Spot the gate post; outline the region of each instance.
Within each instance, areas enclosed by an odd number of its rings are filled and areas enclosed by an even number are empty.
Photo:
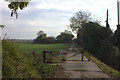
[[[82,52],[82,59],[81,59],[83,62],[83,53],[85,52]]]
[[[46,56],[45,53],[45,49],[43,52],[43,63],[45,63]]]
[[[66,60],[64,56],[63,57],[62,61],[65,61]]]
[[[90,55],[89,53],[89,57],[88,61],[90,61]]]

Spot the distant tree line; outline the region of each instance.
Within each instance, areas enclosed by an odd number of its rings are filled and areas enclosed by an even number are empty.
[[[71,31],[65,30],[65,31],[60,33],[56,38],[52,36],[51,37],[47,37],[47,35],[48,34],[44,33],[45,32],[41,30],[41,32],[40,30],[37,34],[36,40],[35,38],[33,43],[42,44],[47,44],[60,43],[71,43],[73,38],[74,38],[74,36]]]
[[[77,33],[77,37],[74,41],[79,45],[79,47],[84,49],[88,51],[94,55],[96,57],[106,64],[109,65],[115,69],[120,70],[120,60],[118,60],[118,56],[120,59],[120,30],[117,29],[114,33],[111,30],[109,25],[106,25],[106,27],[100,25],[100,22],[97,20],[95,20],[91,18],[91,14],[88,12],[82,11],[80,11],[76,13],[70,20],[71,24],[70,22],[70,28]]]

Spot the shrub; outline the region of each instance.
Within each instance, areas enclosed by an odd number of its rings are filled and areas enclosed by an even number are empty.
[[[29,78],[40,77],[42,76],[38,75],[38,73],[37,69],[33,66],[32,61],[31,61],[26,57],[24,55],[20,50],[19,47],[11,42],[7,42],[4,40],[2,40],[2,60],[3,58],[2,65],[2,77],[5,78]]]

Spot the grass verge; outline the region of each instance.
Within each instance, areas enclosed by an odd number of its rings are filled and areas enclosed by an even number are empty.
[[[57,47],[61,47],[65,45],[63,44],[64,45],[57,44],[53,46],[52,45],[43,45],[44,44],[40,45],[26,44],[21,44],[20,48],[19,45],[17,45],[12,42],[8,42],[4,40],[2,40],[2,60],[3,58],[2,63],[2,78],[5,78],[3,79],[8,78],[49,78],[52,73],[53,75],[53,72],[57,69],[57,65],[50,64],[46,64],[39,60],[39,56],[37,55],[33,56],[31,52],[31,58],[30,58],[24,54],[27,54],[23,51],[25,50],[27,51],[28,49],[28,51],[34,48],[36,49],[34,50],[39,50],[39,52],[41,48],[43,49],[42,47],[44,46],[45,49],[45,46],[47,47],[47,48],[51,46],[52,47],[56,48]],[[29,52],[28,55],[30,55]]]
[[[85,54],[86,57],[89,57],[90,55],[90,59],[97,64],[100,69],[103,69],[101,70],[108,74],[115,77],[119,77],[120,79],[120,72],[110,67],[99,60],[91,55],[90,53],[86,51]]]
[[[46,50],[54,50],[58,51],[67,49],[69,46],[69,44],[38,44],[24,43],[14,43],[17,44],[19,46],[21,51],[24,52],[24,53],[28,58],[32,60],[34,64],[42,78],[50,78],[51,74],[53,74],[53,73],[57,68],[58,66],[54,64],[53,66],[53,64],[43,63],[43,59],[42,61],[43,57],[43,53],[42,55],[43,52],[41,51]],[[46,58],[47,58],[51,59],[49,57],[51,56],[48,54],[46,54]],[[33,56],[32,52],[34,52],[34,50],[36,54]],[[58,53],[56,52],[54,51],[54,53]]]
[[[37,70],[40,72],[41,78],[50,78],[53,73],[57,68],[57,65],[56,64],[52,65],[54,64],[47,64],[41,63],[39,64],[41,65],[37,66]]]

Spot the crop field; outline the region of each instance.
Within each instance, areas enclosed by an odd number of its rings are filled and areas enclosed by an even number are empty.
[[[36,54],[40,55],[41,54],[43,50],[64,50],[68,48],[69,46],[69,44],[38,44],[24,43],[14,43],[17,44],[19,46],[22,51],[23,52],[28,55],[30,56],[33,54],[31,53],[35,51],[36,53]]]

